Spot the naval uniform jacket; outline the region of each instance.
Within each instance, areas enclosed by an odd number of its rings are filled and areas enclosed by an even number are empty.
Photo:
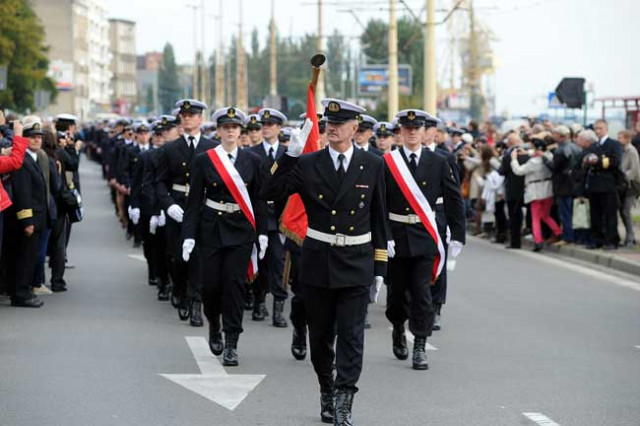
[[[341,184],[328,148],[319,151],[301,155],[298,159],[284,154],[263,185],[261,195],[264,200],[276,199],[296,193],[300,195],[306,210],[309,228],[327,234],[343,234],[347,236],[358,236],[371,232],[372,242],[351,246],[336,246],[307,237],[303,242],[300,269],[300,281],[306,285],[328,288],[342,288],[372,285],[374,276],[386,276],[387,264],[387,236],[385,200],[384,167],[381,157],[355,148],[344,178]]]
[[[286,204],[287,198],[282,196],[280,199],[271,200],[267,201],[268,225],[268,231],[279,231],[279,220]],[[252,152],[258,156],[261,160],[263,181],[269,173],[270,175],[270,170],[273,164],[271,163],[263,145],[263,141],[257,145],[248,148],[248,151]],[[278,161],[287,150],[285,146],[279,143],[278,148],[275,152],[275,161]]]
[[[266,217],[266,204],[261,201],[259,195],[262,182],[261,161],[256,155],[245,150],[238,149],[234,165],[246,186],[251,202],[256,224],[255,230],[242,211],[225,212],[206,206],[204,202],[208,200],[222,204],[237,204],[221,177],[214,166],[207,152],[196,155],[193,167],[193,174],[190,181],[190,189],[182,232],[182,239],[194,239],[204,247],[213,248],[220,248],[255,243],[257,234],[263,235],[267,234]]]
[[[42,231],[50,224],[49,207],[47,196],[46,182],[42,171],[37,162],[26,152],[22,167],[11,174],[13,190],[13,205],[17,218],[19,227],[23,229],[29,226],[33,225],[36,232]]]
[[[465,243],[465,220],[463,203],[460,193],[459,186],[454,174],[445,157],[426,148],[422,148],[414,178],[435,214],[438,199],[442,198],[446,223],[451,231],[451,239]],[[395,245],[396,257],[412,257],[438,254],[437,244],[430,235],[421,222],[414,224],[407,224],[389,220],[389,225]],[[402,215],[416,214],[404,196],[389,169],[385,167],[386,171],[387,193],[387,207],[389,212]],[[402,148],[400,152],[405,162],[409,168],[409,162]]]
[[[598,141],[594,142],[582,151],[577,167],[582,167],[585,169],[584,180],[584,187],[587,194],[616,192],[619,181],[618,172],[621,159],[621,147],[618,141],[608,138],[603,145]],[[583,162],[585,157],[591,154],[595,154],[599,161],[593,165],[584,165]]]
[[[188,186],[190,181],[190,151],[185,137],[181,136],[178,139],[164,144],[162,148],[156,172],[156,188],[158,200],[160,208],[166,211],[171,205],[176,204],[184,209],[188,198],[186,193],[181,191],[177,191],[172,188],[173,184]],[[197,146],[195,149],[194,158],[199,154],[216,147],[219,143],[205,138],[201,136]]]
[[[133,171],[131,191],[131,207],[140,209],[142,215],[152,216],[158,215],[160,210],[158,207],[155,186],[155,172],[160,154],[160,148],[155,148],[151,147],[137,155],[137,160],[134,166]]]

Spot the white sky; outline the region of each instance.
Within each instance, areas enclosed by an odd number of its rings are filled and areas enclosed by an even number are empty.
[[[477,18],[488,24],[498,40],[492,44],[499,66],[491,80],[495,87],[498,113],[524,114],[538,112],[542,97],[554,89],[563,76],[582,76],[593,86],[596,96],[640,96],[640,0],[475,0]],[[200,0],[104,0],[109,16],[137,21],[137,52],[160,50],[167,41],[173,43],[179,63],[191,62],[193,57],[192,11],[188,4],[200,4]],[[361,28],[352,15],[341,10],[355,8],[362,23],[373,17],[388,19],[387,2],[383,0],[324,0],[324,33],[329,34],[335,27],[346,36],[360,36]],[[306,33],[317,33],[317,7],[314,0],[275,0],[276,22],[281,36],[300,36]],[[246,38],[255,26],[260,32],[262,41],[266,37],[270,15],[270,0],[244,0],[244,32]],[[207,52],[217,43],[216,18],[221,0],[206,0],[205,36]],[[239,18],[239,1],[224,0],[224,41],[228,44],[232,33],[237,33]],[[425,0],[404,0],[416,14],[424,9]],[[437,28],[438,45],[442,48],[448,35],[444,24]],[[436,0],[436,9],[449,9],[453,0]],[[408,12],[398,3],[399,17]],[[440,58],[439,70],[445,58]],[[437,13],[439,20],[445,13]]]

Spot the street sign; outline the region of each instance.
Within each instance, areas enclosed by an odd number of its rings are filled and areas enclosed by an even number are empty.
[[[8,75],[7,68],[6,66],[0,66],[0,90],[5,90],[7,86],[7,79]]]
[[[565,107],[560,101],[557,96],[555,92],[549,92],[548,95],[548,106],[546,106],[550,109],[561,109]]]
[[[186,339],[198,366],[202,374],[162,374],[160,375],[207,399],[229,410],[233,411],[265,377],[265,375],[228,375],[221,363],[210,351],[208,343],[204,337],[194,336],[188,336]]]
[[[388,65],[382,64],[380,65],[364,65],[358,71],[358,96],[375,96],[380,94],[387,90],[388,86]],[[412,96],[412,70],[410,65],[398,65],[398,83],[399,95]]]

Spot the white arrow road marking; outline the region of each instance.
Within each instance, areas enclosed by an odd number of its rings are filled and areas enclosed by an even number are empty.
[[[136,254],[129,254],[128,257],[139,261],[146,262],[144,255]]]
[[[543,414],[541,413],[523,413],[523,415],[532,421],[541,426],[560,426],[559,424],[554,421]]]
[[[248,395],[266,376],[262,375],[228,375],[218,359],[211,354],[208,343],[204,337],[196,336],[187,336],[186,339],[200,370],[202,374],[159,374],[162,376],[190,390],[231,411],[235,410]]]
[[[414,336],[411,332],[407,330],[405,333],[406,333],[406,337],[408,342],[413,343],[414,341]],[[425,346],[425,350],[430,351],[437,351],[438,349],[429,343],[427,342]],[[389,330],[393,330],[393,327],[389,327]]]

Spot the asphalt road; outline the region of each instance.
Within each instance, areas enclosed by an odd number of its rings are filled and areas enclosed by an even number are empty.
[[[485,425],[640,426],[640,284],[577,265],[566,266],[543,256],[511,252],[473,239],[465,248],[450,279],[449,303],[444,308],[443,329],[428,341],[438,350],[428,351],[430,370],[422,372],[412,371],[409,361],[398,361],[392,356],[389,327],[382,303],[371,308],[373,328],[366,333],[364,370],[354,405],[354,422],[358,425]],[[165,378],[161,374],[201,374],[185,336],[205,336],[206,328],[195,329],[178,320],[175,310],[166,302],[157,302],[154,288],[147,285],[142,253],[125,241],[108,200],[108,193],[97,166],[84,161],[82,169],[86,220],[74,227],[69,255],[76,268],[67,271],[68,292],[44,297],[45,307],[35,310],[12,308],[7,301],[0,302],[0,426],[71,425],[319,425],[318,389],[310,361],[295,362],[289,352],[291,329],[275,329],[269,322],[257,323],[245,316],[245,330],[239,342],[240,366],[226,371],[232,379],[208,378],[220,398],[235,391],[233,375],[266,375],[263,379],[233,411]],[[200,362],[219,369],[210,353]]]

